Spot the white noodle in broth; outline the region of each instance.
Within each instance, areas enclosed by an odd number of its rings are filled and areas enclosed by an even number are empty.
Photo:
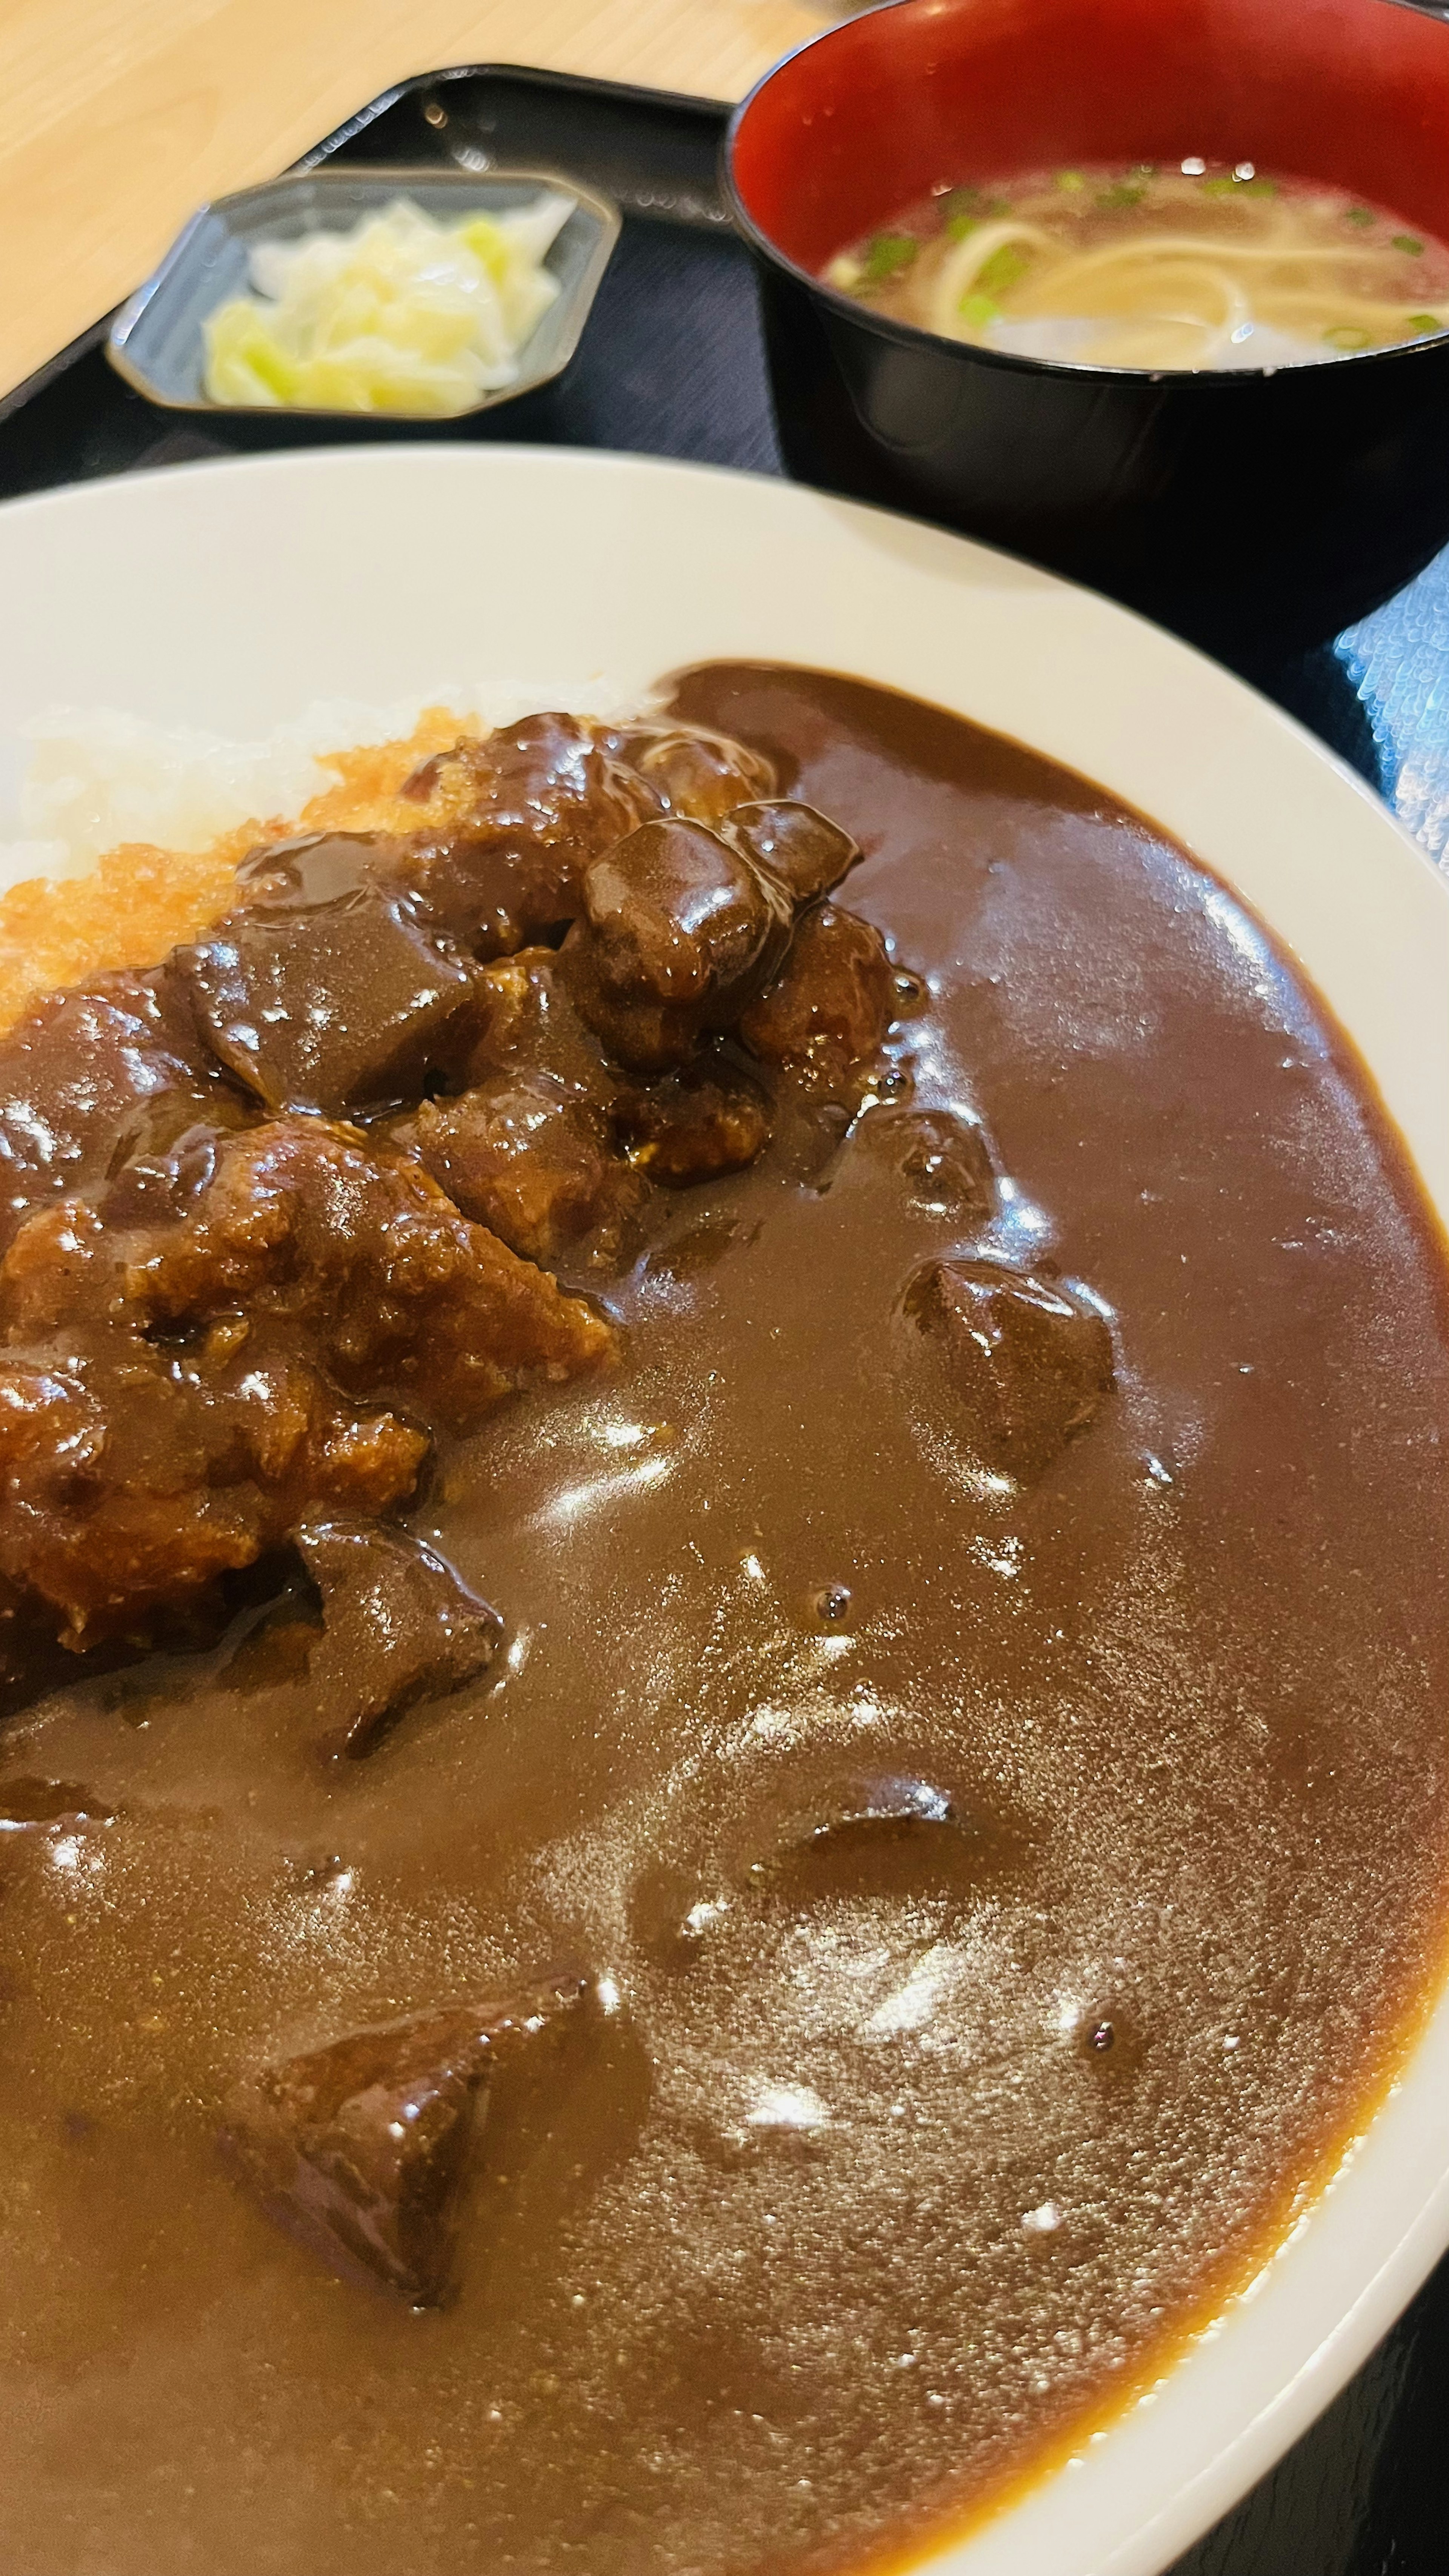
[[[1192,159],[1179,168],[1087,169],[1037,173],[987,187],[944,188],[828,262],[824,278],[872,308],[944,337],[1044,359],[1157,371],[1268,367],[1314,362],[1403,343],[1449,328],[1449,250],[1384,209],[1319,184],[1261,174],[1246,162],[1230,173]]]

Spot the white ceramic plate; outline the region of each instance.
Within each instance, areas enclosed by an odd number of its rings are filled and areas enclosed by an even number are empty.
[[[0,509],[0,758],[13,768],[21,725],[54,701],[119,707],[157,721],[252,737],[333,694],[377,703],[417,696],[445,676],[566,689],[577,703],[614,704],[679,664],[722,655],[773,658],[837,668],[915,692],[1017,737],[1094,778],[1163,824],[1230,882],[1296,953],[1366,1057],[1443,1218],[1449,1205],[1449,887],[1362,784],[1292,722],[1213,665],[1107,602],[961,540],[797,488],[722,472],[581,453],[409,446],[199,466],[77,488]],[[930,2560],[934,2576],[1155,2576],[1261,2475],[1359,2365],[1449,2242],[1449,2000],[1442,2001],[1407,2073],[1338,2178],[1254,2286],[1150,2395],[984,2532]]]

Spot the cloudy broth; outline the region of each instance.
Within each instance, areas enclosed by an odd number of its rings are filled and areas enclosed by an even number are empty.
[[[942,187],[831,258],[824,279],[874,310],[942,336],[1026,357],[1147,370],[1251,368],[1313,363],[1410,342],[1449,328],[1449,249],[1383,207],[1325,185],[1260,171],[1249,161],[1231,169],[1190,157],[1177,166],[1064,167],[980,185]]]

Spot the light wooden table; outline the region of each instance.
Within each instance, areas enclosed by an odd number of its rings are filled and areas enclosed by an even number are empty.
[[[0,0],[0,393],[7,391],[122,298],[147,273],[192,209],[208,197],[276,173],[389,84],[412,73],[473,60],[528,64],[733,99],[778,55],[830,21],[826,0]]]

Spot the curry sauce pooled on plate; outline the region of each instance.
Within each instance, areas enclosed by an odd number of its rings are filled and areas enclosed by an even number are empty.
[[[1102,2420],[1259,2264],[1371,2109],[1432,1995],[1446,1945],[1449,1358],[1443,1246],[1363,1074],[1312,994],[1225,889],[1138,816],[1029,752],[882,688],[785,669],[720,664],[686,674],[650,721],[611,727],[555,716],[432,746],[410,776],[244,856],[161,964],[104,972],[31,1003],[0,1043],[6,1249],[0,1273],[0,1540],[10,1712],[0,1765],[6,2563],[30,2575],[691,2574],[873,2564],[978,2511]]]

